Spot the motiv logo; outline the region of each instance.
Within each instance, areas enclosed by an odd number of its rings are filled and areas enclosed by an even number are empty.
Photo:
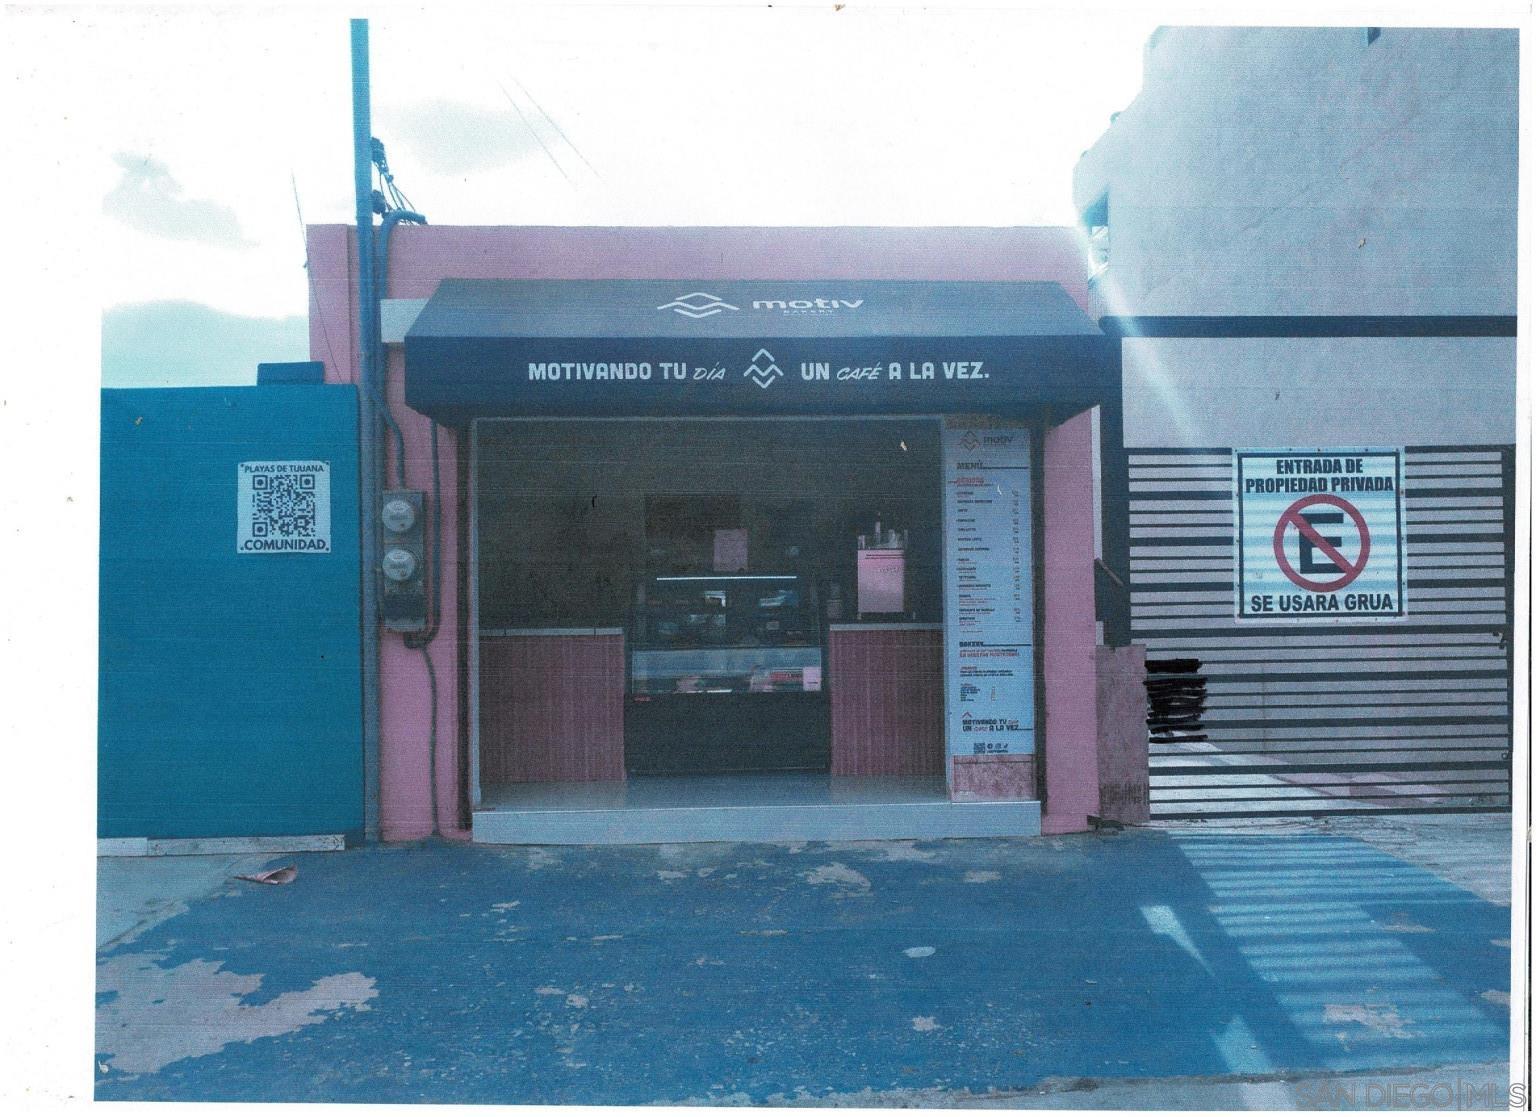
[[[681,315],[696,319],[708,317],[724,310],[738,310],[739,308],[722,300],[717,296],[704,292],[694,292],[676,299],[657,308],[659,310],[672,310]]]
[[[751,364],[743,373],[744,377],[749,378],[761,388],[766,389],[783,375],[782,370],[776,365],[773,355],[765,349],[760,349],[754,356]]]
[[[787,314],[830,313],[842,310],[856,310],[864,303],[863,299],[847,299],[819,297],[812,299],[770,299],[754,300],[751,308],[755,310],[777,310]]]
[[[754,299],[749,309],[753,311],[777,311],[784,314],[825,314],[859,309],[866,300],[818,297],[809,299]],[[737,311],[742,309],[710,293],[700,291],[681,296],[656,308],[662,311],[670,310],[678,314],[696,319],[709,317],[725,310]]]

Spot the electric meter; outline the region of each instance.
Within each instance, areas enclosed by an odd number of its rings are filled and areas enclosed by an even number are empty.
[[[384,554],[381,564],[382,572],[387,579],[398,583],[407,581],[415,574],[418,568],[417,558],[409,551],[401,547],[393,547]]]
[[[384,501],[380,513],[380,520],[385,529],[392,534],[402,534],[410,531],[416,521],[416,510],[410,501],[396,496]]]
[[[385,627],[399,633],[420,633],[428,628],[428,595],[426,583],[427,564],[422,512],[426,495],[420,491],[400,489],[383,491],[377,511],[377,529],[379,533],[379,562],[378,566],[380,619]]]

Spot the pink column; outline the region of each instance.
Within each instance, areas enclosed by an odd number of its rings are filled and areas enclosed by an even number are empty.
[[[431,694],[423,652],[405,646],[402,636],[384,632],[380,644],[380,794],[381,836],[387,841],[411,840],[431,834]],[[439,443],[442,525],[441,556],[443,561],[439,633],[429,649],[437,681],[436,758],[438,829],[443,835],[467,840],[470,834],[457,826],[459,718],[458,534],[457,437],[453,431],[439,428]],[[431,421],[403,404],[404,352],[393,346],[388,359],[388,392],[392,412],[401,428],[405,447],[405,487],[422,490],[428,494],[427,519],[432,519]],[[384,488],[399,486],[393,444],[388,448]]]
[[[406,647],[400,635],[381,631],[379,652],[380,728],[380,834],[385,841],[414,840],[432,832],[431,694],[423,653]],[[468,841],[469,831],[457,826],[459,723],[458,539],[457,438],[453,431],[439,430],[439,462],[442,490],[442,569],[441,624],[430,650],[437,679],[436,758],[438,826],[445,836]],[[345,226],[312,226],[307,230],[311,289],[310,338],[311,358],[325,363],[327,383],[360,383],[360,366],[355,275],[355,231]],[[403,356],[397,348],[388,355],[389,404],[405,438],[405,486],[432,493],[429,420],[403,405]],[[398,486],[393,444],[389,444],[384,487]],[[365,510],[364,530],[372,530],[371,511]]]
[[[1088,829],[1087,815],[1099,813],[1097,697],[1095,650],[1097,639],[1094,602],[1095,508],[1092,413],[1087,411],[1046,432],[1044,452],[1044,613],[1043,656],[1045,697],[1043,742],[1045,781],[1043,833],[1064,833]]]

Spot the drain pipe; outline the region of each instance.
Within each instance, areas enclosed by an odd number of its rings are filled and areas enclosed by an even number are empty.
[[[438,804],[437,766],[439,708],[437,675],[430,648],[439,631],[441,603],[441,525],[442,521],[439,443],[437,422],[432,419],[430,445],[433,481],[431,504],[433,512],[432,547],[429,565],[432,581],[430,593],[429,626],[424,634],[403,636],[405,646],[421,652],[426,670],[430,695],[428,760],[430,808],[433,838],[441,837]],[[427,219],[417,212],[394,208],[383,215],[379,232],[377,280],[369,313],[374,323],[374,336],[377,343],[375,371],[381,380],[387,380],[387,366],[383,343],[380,315],[382,300],[388,297],[390,240],[393,230],[404,221],[425,226]],[[376,403],[395,440],[397,485],[406,488],[405,451],[402,431],[391,412],[387,396],[380,394]]]
[[[378,343],[374,401],[389,429],[395,445],[396,478],[398,487],[405,488],[405,451],[402,431],[391,412],[382,381],[387,378],[384,359],[380,313],[382,301],[388,298],[389,280],[389,258],[391,234],[397,225],[403,222],[426,225],[428,220],[418,212],[393,208],[384,214],[378,232],[378,275],[372,301],[366,311],[372,319]]]
[[[380,764],[379,637],[377,587],[377,535],[374,522],[380,494],[380,469],[381,417],[374,402],[377,397],[377,328],[374,293],[372,163],[368,20],[350,20],[353,125],[359,343],[361,357],[360,430],[362,625],[361,629],[364,840],[371,844],[380,841]]]

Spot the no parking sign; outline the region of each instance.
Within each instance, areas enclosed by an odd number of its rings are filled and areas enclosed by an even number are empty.
[[[1239,620],[1350,621],[1399,618],[1405,615],[1402,545],[1401,451],[1400,450],[1243,450],[1234,452],[1236,523],[1236,615]]]

